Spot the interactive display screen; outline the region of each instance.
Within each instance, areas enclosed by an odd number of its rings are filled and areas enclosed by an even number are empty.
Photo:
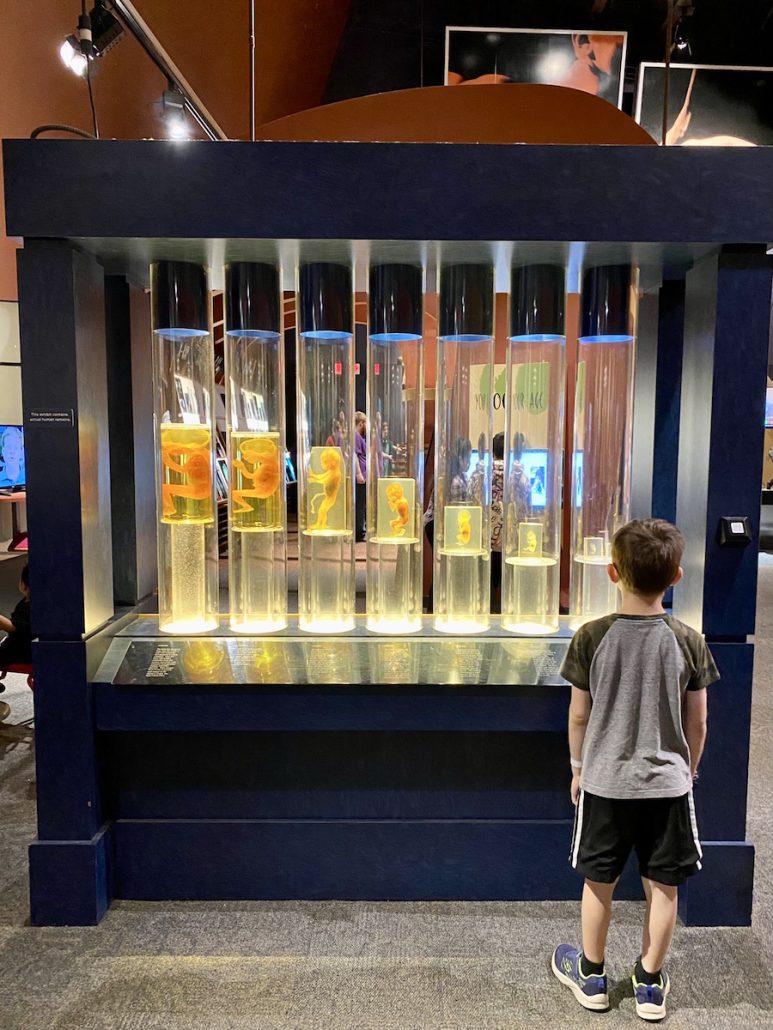
[[[579,507],[582,505],[583,487],[584,454],[580,451],[575,453],[574,458],[574,481],[575,487],[574,506]]]
[[[525,471],[529,478],[531,486],[531,508],[544,508],[546,504],[546,495],[548,450],[539,449],[527,450],[522,451],[521,461]]]
[[[767,387],[766,393],[765,414],[765,428],[773,428],[773,387]]]
[[[5,425],[0,427],[0,488],[24,487],[26,483],[26,476],[23,433],[23,427],[16,425]]]

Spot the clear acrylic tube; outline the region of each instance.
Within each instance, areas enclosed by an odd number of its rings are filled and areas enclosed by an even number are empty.
[[[353,308],[352,275],[350,266],[330,263],[305,263],[299,268],[297,344],[297,382],[299,521],[299,576],[298,599],[299,628],[314,633],[340,633],[353,629],[355,600],[354,513],[355,450],[354,431]]]
[[[617,592],[608,575],[607,566],[611,560],[611,537],[630,518],[631,458],[636,315],[637,311],[637,275],[629,266],[607,266],[588,270],[584,276],[582,294],[582,328],[578,348],[571,497],[572,511],[570,609],[573,627],[616,610]]]
[[[518,634],[537,635],[555,632],[559,624],[562,471],[565,362],[564,310],[565,276],[563,267],[542,265],[513,268],[511,287],[511,334],[508,341],[506,382],[507,392],[502,539],[502,622],[505,629]]]
[[[435,629],[443,632],[462,634],[484,632],[490,624],[490,530],[494,306],[494,270],[491,264],[457,264],[441,266],[436,388],[433,605]]]
[[[263,634],[278,631],[287,625],[284,349],[281,321],[279,270],[274,264],[235,262],[226,267],[226,298],[225,374],[228,439],[229,524],[229,599],[231,628],[240,633]]]
[[[213,419],[214,369],[206,269],[188,262],[157,262],[151,268],[157,503],[158,522],[159,630],[170,634],[190,634],[210,631],[218,626],[218,571],[217,516],[214,476],[214,428]]]
[[[367,401],[369,445],[367,504],[367,625],[370,630],[393,634],[418,632],[422,623],[423,458],[424,408],[424,350],[422,334],[423,276],[421,266],[392,264],[371,267],[370,278]]]

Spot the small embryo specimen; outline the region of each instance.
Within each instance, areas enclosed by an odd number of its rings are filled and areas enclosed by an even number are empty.
[[[312,498],[311,505],[312,513],[316,513],[316,520],[309,528],[313,531],[325,530],[327,526],[327,520],[328,514],[336,502],[342,478],[341,453],[338,448],[328,447],[321,452],[320,461],[323,471],[319,473],[309,471],[308,477],[310,483],[316,483],[323,486],[323,493]],[[316,504],[321,498],[322,502],[316,511]]]
[[[472,528],[471,516],[470,512],[466,510],[462,510],[458,515],[457,526],[457,544],[461,545],[465,545],[469,544],[471,538]]]
[[[389,522],[391,532],[393,536],[403,536],[409,521],[410,510],[408,502],[404,494],[402,486],[398,483],[392,483],[387,486],[385,491],[388,504],[391,511],[396,513],[396,517]]]
[[[280,480],[280,469],[277,445],[271,440],[266,438],[250,438],[242,442],[240,449],[241,457],[233,462],[234,469],[239,471],[245,479],[253,483],[253,489],[234,489],[232,495],[234,503],[239,506],[234,508],[234,512],[249,512],[253,510],[247,498],[265,499],[271,497],[277,490]]]

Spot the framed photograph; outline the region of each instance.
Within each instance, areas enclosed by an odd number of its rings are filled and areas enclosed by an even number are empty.
[[[773,145],[773,68],[759,67],[717,66],[690,64],[671,64],[666,144],[686,146],[754,146]],[[639,70],[635,112],[636,121],[660,143],[662,133],[665,65],[661,63],[642,63]]]
[[[499,83],[535,83],[566,86],[601,97],[621,109],[622,104],[627,32],[596,32],[588,30],[520,29],[448,26],[446,32],[444,84],[449,85]]]

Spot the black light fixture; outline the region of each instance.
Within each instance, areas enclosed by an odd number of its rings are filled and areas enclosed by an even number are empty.
[[[107,7],[107,0],[98,0],[91,11],[87,14],[85,2],[79,15],[76,33],[67,36],[59,50],[60,57],[65,65],[74,73],[82,77],[86,75],[90,61],[102,56],[118,43],[124,32],[123,27]]]

